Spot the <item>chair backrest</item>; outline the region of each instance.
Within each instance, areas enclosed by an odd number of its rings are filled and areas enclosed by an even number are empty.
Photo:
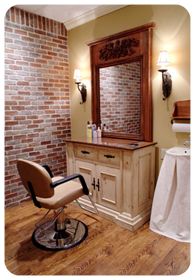
[[[30,185],[33,189],[34,195],[39,197],[46,198],[53,196],[54,192],[54,190],[51,186],[52,181],[50,176],[44,167],[34,162],[27,160],[22,159],[18,159],[17,164],[18,171],[21,178],[23,184],[27,190],[29,192],[32,194],[31,190],[29,188]]]

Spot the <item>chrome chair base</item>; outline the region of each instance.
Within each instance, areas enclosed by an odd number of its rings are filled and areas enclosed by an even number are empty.
[[[73,247],[79,244],[83,241],[84,241],[88,234],[88,229],[86,225],[82,222],[78,220],[70,218],[68,218],[62,223],[64,224],[58,224],[57,222],[53,223],[51,220],[47,221],[38,227],[38,229],[37,227],[33,233],[32,238],[34,245],[42,249],[51,250],[59,250],[68,249]]]

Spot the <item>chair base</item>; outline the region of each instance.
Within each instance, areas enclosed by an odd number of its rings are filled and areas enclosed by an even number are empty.
[[[88,229],[86,225],[82,222],[78,220],[70,218],[65,220],[64,225],[65,225],[64,229],[58,229],[58,228],[55,223],[51,222],[53,221],[48,221],[39,226],[33,233],[32,238],[33,244],[38,247],[42,249],[51,250],[62,250],[71,248],[79,244],[83,241],[84,241],[88,234]]]

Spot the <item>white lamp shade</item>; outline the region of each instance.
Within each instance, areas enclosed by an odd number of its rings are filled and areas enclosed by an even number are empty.
[[[74,79],[76,83],[79,83],[81,80],[81,73],[80,69],[75,69],[74,72]]]
[[[162,68],[166,68],[166,67],[169,63],[168,52],[164,50],[162,51],[160,51],[160,52],[157,64],[158,65]]]

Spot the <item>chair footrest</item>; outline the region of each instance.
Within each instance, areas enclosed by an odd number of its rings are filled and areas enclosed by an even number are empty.
[[[40,248],[48,250],[59,250],[68,249],[73,247],[79,244],[83,241],[84,241],[88,234],[88,229],[86,225],[82,222],[78,220],[70,218],[69,218],[65,227],[65,229],[57,229],[55,224],[51,221],[47,221],[34,230],[32,237],[33,244]],[[65,222],[66,224],[66,219]]]

